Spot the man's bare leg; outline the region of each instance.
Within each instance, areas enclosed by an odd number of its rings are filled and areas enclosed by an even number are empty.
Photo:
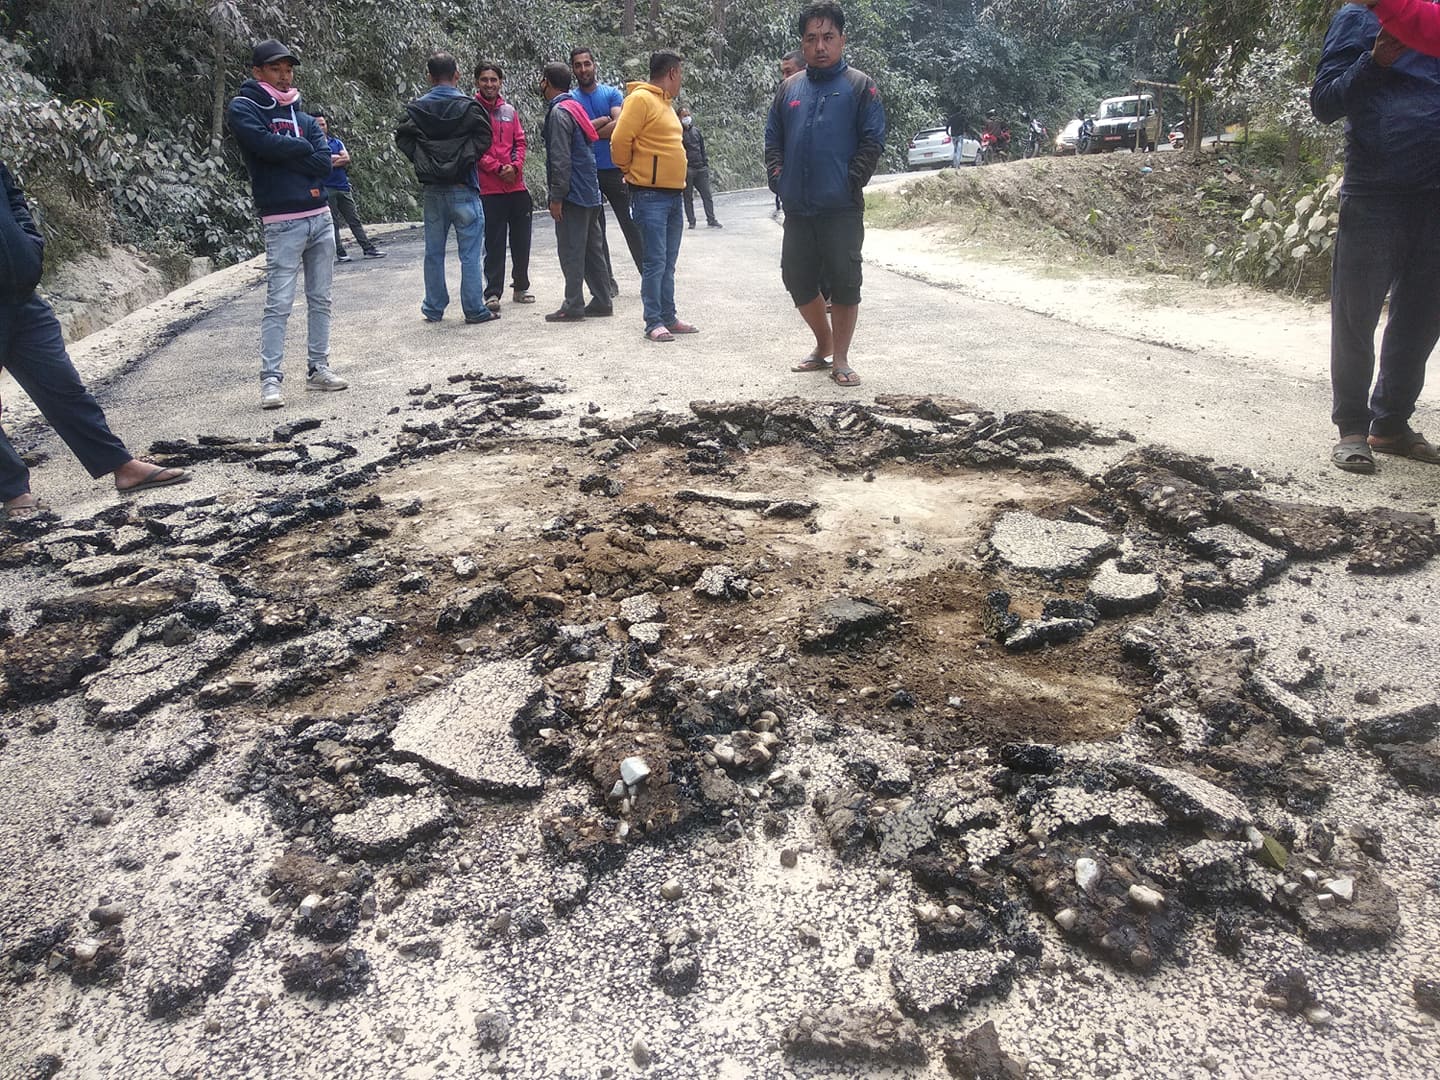
[[[814,355],[822,359],[831,355],[834,338],[832,334],[830,319],[826,311],[826,303],[823,297],[817,293],[813,300],[801,306],[797,309],[815,337]]]
[[[848,352],[855,330],[858,318],[858,305],[844,305],[832,302],[830,316],[834,348],[831,378],[841,385],[858,385],[859,378],[848,365]]]

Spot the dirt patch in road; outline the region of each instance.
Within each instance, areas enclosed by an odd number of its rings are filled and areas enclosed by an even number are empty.
[[[990,742],[1092,739],[1112,735],[1134,715],[1142,681],[1119,656],[1117,627],[1107,626],[1059,654],[1009,653],[987,637],[980,618],[987,592],[1007,586],[1017,614],[1031,618],[1064,587],[1007,579],[980,554],[997,512],[1020,509],[1042,512],[1087,502],[1090,492],[1064,470],[967,472],[898,460],[865,472],[845,472],[794,444],[759,448],[728,469],[722,484],[697,483],[684,447],[651,445],[616,460],[603,478],[617,494],[580,490],[596,463],[591,448],[557,443],[461,451],[419,463],[380,479],[374,492],[387,507],[419,499],[419,513],[393,521],[393,531],[353,551],[370,515],[355,511],[256,550],[243,567],[299,607],[319,603],[338,616],[368,615],[404,626],[406,649],[372,654],[338,687],[327,687],[299,705],[322,716],[355,711],[420,670],[448,680],[472,652],[509,652],[525,618],[501,618],[457,633],[438,629],[435,618],[483,581],[503,587],[517,609],[564,623],[610,622],[621,644],[620,604],[625,598],[650,592],[665,609],[665,662],[704,669],[784,659],[789,689],[840,720],[860,721],[944,752]],[[817,606],[839,596],[859,596],[898,615],[894,632],[840,651],[814,655],[803,648],[808,619]],[[694,592],[702,573],[715,566],[729,566],[748,583],[744,599],[715,599]],[[763,507],[787,502],[814,507],[798,517],[765,516]],[[485,568],[476,580],[456,576],[468,564]]]

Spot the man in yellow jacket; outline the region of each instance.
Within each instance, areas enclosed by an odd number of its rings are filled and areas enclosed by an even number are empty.
[[[650,81],[628,83],[626,97],[609,139],[613,163],[623,170],[630,189],[632,217],[640,232],[643,248],[641,289],[646,339],[655,342],[672,342],[676,334],[694,334],[698,329],[678,318],[675,301],[674,274],[684,228],[682,198],[686,177],[686,158],[682,139],[683,129],[672,104],[679,91],[682,77],[682,58],[672,51],[657,51],[650,56]]]

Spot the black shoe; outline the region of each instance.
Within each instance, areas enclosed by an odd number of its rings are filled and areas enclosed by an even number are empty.
[[[718,229],[723,228],[723,225],[717,221],[707,221],[707,227],[712,228],[716,228]]]
[[[372,248],[363,252],[365,258],[378,259],[386,257],[386,253],[376,248]]]
[[[488,322],[494,320],[498,320],[501,316],[499,312],[487,310],[484,315],[465,316],[465,322],[468,324],[475,324]]]
[[[612,298],[619,296],[620,291],[618,283],[613,280],[610,283],[610,287],[609,291]]]
[[[543,320],[553,323],[583,321],[585,317],[584,312],[576,312],[568,311],[563,308],[545,315]]]
[[[583,308],[585,316],[602,317],[608,317],[613,315],[613,305],[599,305],[593,300]]]
[[[351,256],[346,252],[340,251],[337,252],[335,261],[338,263],[345,263],[351,261]]]
[[[692,231],[695,227],[695,221],[694,223],[693,221],[688,223],[688,229],[692,229]]]

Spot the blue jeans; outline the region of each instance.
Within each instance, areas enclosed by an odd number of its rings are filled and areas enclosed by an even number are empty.
[[[17,304],[0,303],[0,366],[9,372],[94,479],[111,472],[132,460],[131,454],[109,428],[102,410],[80,379],[67,354],[59,324],[47,302],[32,294],[27,301]],[[7,501],[30,491],[28,468],[0,429],[0,501]]]
[[[283,381],[282,364],[286,326],[293,306],[300,267],[304,266],[307,309],[307,370],[309,374],[328,367],[332,286],[336,248],[332,216],[328,209],[317,216],[265,224],[267,295],[261,323],[261,380]]]
[[[446,243],[451,226],[455,231],[461,270],[461,304],[464,315],[468,320],[483,321],[491,315],[485,305],[482,266],[484,215],[478,191],[464,185],[425,185],[424,190],[423,215],[425,244],[424,267],[425,296],[421,306],[422,315],[429,321],[440,321],[450,298],[445,278]]]
[[[674,275],[685,224],[681,192],[631,186],[630,193],[632,214],[641,236],[643,248],[641,293],[646,333],[658,326],[668,325],[677,321],[674,285]]]

